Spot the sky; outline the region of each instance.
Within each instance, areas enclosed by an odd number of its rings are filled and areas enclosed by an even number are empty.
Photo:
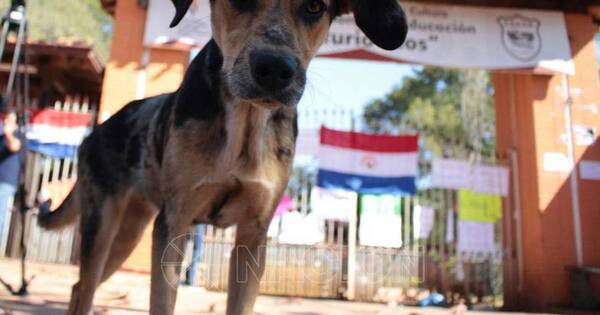
[[[316,58],[311,64],[308,70],[306,91],[299,105],[299,113],[307,112],[344,109],[350,112],[354,112],[354,116],[359,116],[366,104],[375,99],[383,97],[395,87],[400,85],[404,77],[413,73],[413,66],[396,63],[326,58]],[[300,128],[308,126],[301,117],[300,122]]]

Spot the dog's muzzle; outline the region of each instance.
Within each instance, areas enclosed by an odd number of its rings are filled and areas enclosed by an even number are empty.
[[[294,57],[287,54],[273,51],[264,50],[262,51],[256,51],[250,54],[250,65],[252,76],[257,86],[259,86],[265,93],[278,93],[287,89],[293,84],[299,70],[299,64]]]

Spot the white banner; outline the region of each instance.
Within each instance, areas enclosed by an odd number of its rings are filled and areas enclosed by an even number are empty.
[[[471,187],[471,171],[472,171],[470,163],[466,161],[451,159],[434,158],[432,162],[432,181],[431,186],[435,188],[452,189],[457,190]]]
[[[357,211],[357,195],[356,193],[343,190],[336,190],[314,187],[311,191],[311,207],[314,215],[323,220],[335,220],[345,222],[349,222],[349,217],[352,211]]]
[[[363,57],[367,54],[373,57],[420,64],[458,68],[506,69],[539,68],[555,72],[571,74],[575,71],[568,39],[563,13],[558,11],[488,8],[451,5],[426,4],[402,2],[403,6],[407,13],[410,31],[406,42],[403,47],[395,51],[385,51],[374,46],[356,26],[351,16],[346,16],[336,19],[325,44],[320,51],[321,55],[351,55],[357,52]],[[174,14],[174,9],[168,0],[150,0],[145,35],[145,44],[150,45],[178,41],[201,46],[211,38],[210,11],[208,0],[196,0],[191,9],[178,27],[169,30],[168,25]]]
[[[451,189],[455,190],[468,189],[481,194],[508,196],[509,192],[509,181],[510,173],[508,168],[504,166],[491,165],[471,164],[466,161],[450,159],[434,158],[432,165],[432,182],[431,186],[435,188]]]
[[[401,199],[396,196],[386,195],[363,195],[361,198],[361,210],[359,230],[359,235],[360,245],[367,246],[393,248],[400,248],[402,245],[402,227],[401,206]]]
[[[457,250],[459,253],[480,254],[489,254],[495,252],[494,231],[494,223],[487,223],[464,221],[458,221],[458,241]]]
[[[307,245],[312,245],[320,243],[325,240],[324,223],[321,219],[314,215],[309,215],[305,216],[297,212],[286,212],[281,218],[281,224],[278,239],[280,243],[284,244]]]

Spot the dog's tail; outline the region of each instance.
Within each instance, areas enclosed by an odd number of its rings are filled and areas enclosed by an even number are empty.
[[[77,184],[75,186],[63,202],[56,210],[50,212],[51,204],[51,200],[45,201],[39,206],[38,221],[38,225],[43,228],[49,230],[53,230],[58,229],[74,222],[80,213],[77,195],[78,191]]]

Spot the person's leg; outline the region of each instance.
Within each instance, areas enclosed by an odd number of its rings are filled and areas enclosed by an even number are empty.
[[[193,286],[195,285],[196,276],[197,272],[201,259],[203,240],[205,228],[205,225],[201,224],[197,224],[194,230],[193,241],[193,247],[192,258],[191,263],[187,271],[185,284]]]
[[[6,219],[8,216],[10,211],[12,210],[15,192],[16,192],[16,188],[12,185],[7,183],[0,182],[0,248],[4,248],[2,245],[5,240],[5,231],[7,234],[8,230],[4,226],[9,223]],[[5,253],[0,253],[1,257]]]

